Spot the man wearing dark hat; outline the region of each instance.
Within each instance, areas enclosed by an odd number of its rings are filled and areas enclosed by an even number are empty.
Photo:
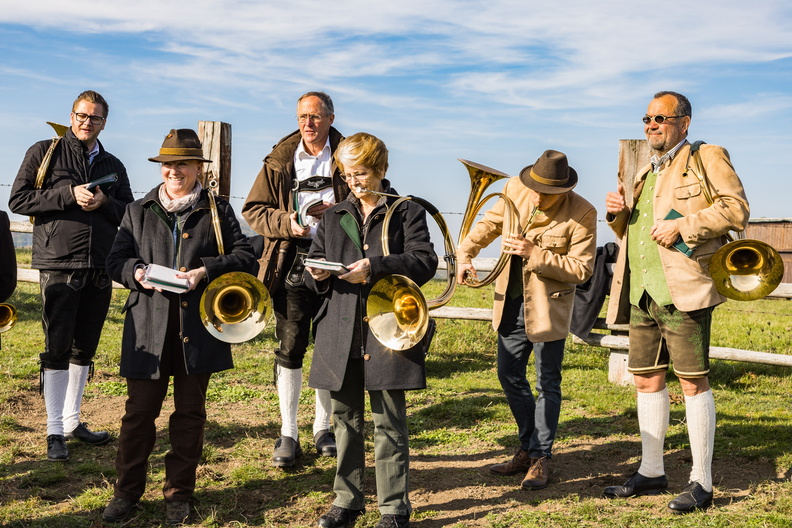
[[[333,153],[343,137],[333,126],[334,112],[332,99],[324,92],[309,92],[298,98],[296,119],[300,128],[279,141],[267,156],[242,209],[242,215],[252,228],[265,239],[259,261],[259,278],[272,293],[279,347],[275,352],[275,374],[281,414],[280,436],[276,442],[272,462],[276,467],[291,467],[302,454],[298,434],[297,414],[302,382],[302,368],[311,333],[311,322],[321,305],[321,298],[304,284],[304,262],[321,216],[328,207],[343,200],[350,191],[333,160]],[[329,391],[316,389],[316,412],[313,427],[313,443],[320,456],[336,456],[335,438],[330,430],[331,399]]]
[[[717,290],[708,270],[712,254],[724,244],[722,237],[731,230],[742,231],[748,225],[749,207],[742,184],[733,167],[727,151],[720,146],[703,145],[699,151],[700,164],[694,162],[691,145],[687,139],[692,113],[691,103],[684,95],[669,91],[655,93],[642,120],[652,158],[634,177],[629,199],[625,199],[625,187],[620,181],[616,192],[609,192],[606,198],[607,222],[621,240],[621,249],[614,269],[607,318],[608,323],[630,323],[628,369],[633,374],[637,393],[637,412],[642,444],[641,466],[624,484],[605,487],[604,495],[611,499],[663,493],[669,488],[663,461],[664,442],[670,418],[670,401],[665,379],[671,364],[683,390],[692,462],[689,482],[680,495],[669,502],[668,507],[673,513],[682,514],[707,508],[712,504],[713,484],[711,467],[715,436],[715,402],[708,380],[711,317],[714,307],[726,300]],[[687,254],[675,247],[680,241],[693,253]]]
[[[511,228],[511,233],[503,233],[507,207],[502,197],[460,244],[457,251],[458,265],[457,281],[462,285],[467,274],[477,275],[471,260],[497,237],[502,236],[504,252],[511,255],[511,262],[496,279],[493,316],[493,327],[498,333],[497,369],[499,378],[518,428],[519,446],[512,460],[491,466],[491,472],[498,475],[524,474],[521,487],[530,491],[548,486],[549,465],[561,407],[561,372],[565,340],[570,327],[576,285],[584,282],[592,275],[596,246],[596,210],[591,204],[573,191],[578,179],[576,171],[569,166],[565,154],[549,149],[534,164],[523,169],[519,176],[508,179],[503,192],[514,204],[519,216],[519,226]],[[537,373],[536,388],[539,397],[535,400],[526,375],[527,363],[532,350]]]
[[[92,432],[80,420],[81,401],[111,299],[112,283],[105,270],[105,262],[126,207],[133,197],[125,168],[119,160],[104,149],[97,137],[106,125],[108,106],[104,98],[95,91],[85,91],[75,99],[70,117],[70,126],[62,138],[37,142],[27,152],[11,190],[9,206],[13,213],[34,217],[32,267],[40,270],[43,327],[45,336],[45,352],[40,355],[43,391],[47,414],[47,457],[49,461],[67,461],[70,455],[65,440],[72,438],[95,445],[107,443],[110,439],[108,432]]]

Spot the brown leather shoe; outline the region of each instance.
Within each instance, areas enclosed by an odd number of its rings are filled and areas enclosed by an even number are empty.
[[[494,465],[490,467],[490,471],[494,474],[504,476],[508,476],[526,472],[529,470],[531,461],[529,453],[520,447],[517,450],[513,458],[507,462]]]
[[[528,490],[537,490],[547,487],[549,476],[549,457],[542,457],[540,458],[532,458],[530,467],[526,474],[524,479],[521,484],[521,488]]]

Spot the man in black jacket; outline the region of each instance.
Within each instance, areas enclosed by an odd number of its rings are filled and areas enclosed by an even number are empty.
[[[49,461],[66,461],[70,455],[64,440],[74,438],[96,446],[110,441],[108,432],[91,432],[79,418],[82,397],[111,299],[112,283],[105,270],[105,262],[127,205],[133,198],[125,168],[119,160],[105,150],[97,138],[107,122],[108,106],[104,98],[95,91],[85,91],[75,99],[70,117],[70,126],[62,138],[37,142],[28,150],[12,187],[8,205],[13,213],[34,217],[32,267],[40,270],[40,284],[42,299],[42,320],[45,337],[45,352],[40,354],[43,389],[47,415],[47,456]]]

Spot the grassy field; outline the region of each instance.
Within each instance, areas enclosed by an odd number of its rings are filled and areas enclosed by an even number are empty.
[[[792,376],[787,368],[726,361],[714,361],[711,382],[715,391],[718,419],[715,453],[716,506],[707,512],[678,517],[665,511],[670,496],[611,501],[601,498],[603,486],[622,482],[638,465],[640,450],[633,388],[611,385],[607,380],[608,351],[568,343],[564,367],[564,400],[549,488],[535,492],[519,490],[519,478],[505,479],[489,475],[488,465],[508,458],[516,445],[516,430],[494,371],[495,335],[488,323],[440,320],[428,361],[429,388],[408,393],[411,445],[413,520],[416,528],[541,526],[546,527],[792,527]],[[193,526],[248,527],[312,526],[333,500],[334,459],[318,458],[311,448],[312,391],[304,385],[300,412],[301,440],[307,456],[293,469],[285,471],[271,467],[269,460],[279,429],[277,400],[272,381],[274,339],[271,327],[253,341],[234,347],[236,368],[212,377],[205,451],[199,470]],[[103,526],[99,513],[113,494],[115,443],[96,448],[70,443],[72,460],[65,464],[45,462],[45,414],[38,388],[38,354],[43,346],[37,285],[21,284],[11,300],[21,313],[17,325],[2,337],[0,367],[0,527],[74,527]],[[714,345],[781,353],[792,351],[792,302],[773,300],[746,303],[729,302],[715,310]],[[93,428],[118,432],[126,387],[117,372],[124,291],[116,291],[96,361],[96,374],[85,393],[84,418]],[[674,491],[685,485],[690,463],[680,386],[669,376],[673,416],[666,443],[666,469]],[[151,461],[150,481],[139,512],[125,526],[159,526],[165,514],[160,490],[164,476],[163,458],[167,450],[167,404],[159,421],[160,433]],[[460,289],[451,303],[456,306],[491,307],[491,291]],[[373,527],[378,520],[372,468],[368,467],[367,512],[356,526]],[[431,285],[430,298],[443,284]]]

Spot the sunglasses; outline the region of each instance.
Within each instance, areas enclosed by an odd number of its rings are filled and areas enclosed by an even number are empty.
[[[685,116],[674,116],[654,115],[656,116],[645,115],[642,119],[644,124],[649,124],[653,121],[659,125],[663,123],[668,119],[683,117]]]

